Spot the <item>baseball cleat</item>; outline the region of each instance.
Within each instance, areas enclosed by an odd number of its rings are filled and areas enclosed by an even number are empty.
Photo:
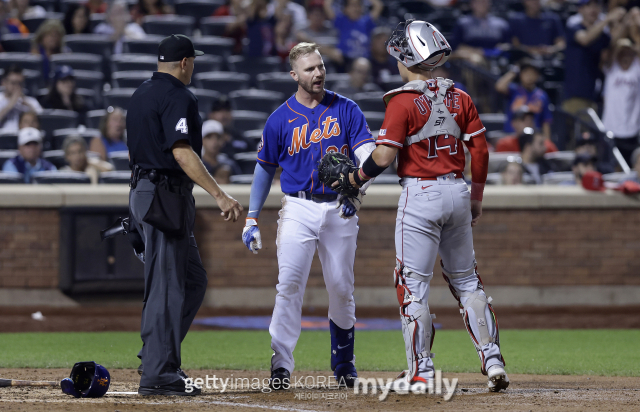
[[[187,379],[189,378],[187,374],[180,368],[177,369],[177,373],[181,378],[185,379]],[[139,376],[142,376],[144,369],[143,364],[142,364],[137,368],[137,372]]]
[[[353,388],[358,376],[355,366],[352,362],[348,362],[337,365],[334,372],[334,376],[336,380],[341,387],[345,386],[349,388]]]
[[[428,389],[428,380],[425,378],[417,376],[410,381],[409,378],[409,370],[404,370],[395,380],[391,382],[386,385],[389,391],[398,393],[403,394],[412,393],[417,394],[422,393],[426,393]]]
[[[194,396],[201,395],[201,388],[195,384],[187,385],[186,380],[182,378],[168,385],[146,386],[140,386],[137,393],[144,396]]]
[[[506,373],[503,367],[499,365],[494,365],[489,368],[487,372],[488,379],[488,387],[491,392],[498,392],[501,390],[506,390],[508,387],[510,382]]]
[[[290,389],[290,372],[284,368],[277,368],[271,372],[271,376],[269,381],[269,385],[271,389],[276,390],[286,390]]]

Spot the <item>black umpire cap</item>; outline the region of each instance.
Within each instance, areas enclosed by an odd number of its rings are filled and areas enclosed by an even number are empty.
[[[169,62],[180,61],[183,59],[203,55],[203,52],[195,49],[192,42],[189,37],[181,34],[173,34],[161,40],[158,50],[158,60],[164,62]]]

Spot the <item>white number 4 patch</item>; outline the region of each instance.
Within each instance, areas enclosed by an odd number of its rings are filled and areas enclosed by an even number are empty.
[[[176,125],[175,129],[176,131],[180,131],[183,134],[188,134],[188,128],[186,118],[181,118]]]

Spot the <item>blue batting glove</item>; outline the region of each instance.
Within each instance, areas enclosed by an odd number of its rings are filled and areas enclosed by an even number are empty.
[[[246,218],[246,224],[243,230],[242,237],[243,242],[247,248],[255,254],[262,248],[261,235],[255,218]]]

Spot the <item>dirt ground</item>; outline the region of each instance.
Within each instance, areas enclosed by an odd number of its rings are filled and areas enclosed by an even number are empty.
[[[84,331],[139,331],[140,324],[141,302],[123,304],[103,303],[95,305],[84,304],[76,308],[30,307],[0,307],[0,332],[39,332],[52,331],[61,332]],[[640,328],[640,306],[622,306],[614,307],[495,307],[501,329],[527,329]],[[436,322],[441,324],[443,329],[459,330],[463,327],[458,308],[431,308],[431,313],[437,314]],[[272,310],[250,310],[202,308],[196,317],[220,316],[270,315]],[[398,308],[357,308],[356,313],[357,318],[377,317],[397,319]],[[326,309],[318,309],[313,310],[305,309],[302,314],[313,316],[326,316]],[[45,318],[41,321],[33,320],[30,315],[40,310]],[[194,325],[190,330],[211,330],[212,328]]]
[[[448,379],[459,378],[457,389],[450,401],[445,401],[442,395],[390,394],[383,402],[378,399],[379,394],[354,394],[353,390],[315,387],[311,388],[301,388],[275,393],[263,393],[258,390],[227,390],[222,394],[218,383],[218,390],[204,388],[202,396],[190,398],[176,397],[143,397],[139,395],[121,393],[137,391],[138,377],[136,370],[113,370],[110,391],[101,399],[76,399],[62,393],[59,388],[0,388],[0,411],[52,411],[193,411],[216,410],[251,411],[262,410],[295,411],[327,411],[334,410],[357,411],[408,411],[430,409],[448,411],[466,411],[483,410],[506,411],[637,411],[640,403],[640,378],[613,377],[510,375],[511,385],[504,393],[489,393],[486,388],[486,381],[481,374],[443,374]],[[58,369],[0,369],[0,377],[36,380],[59,380],[68,375],[69,371]],[[239,371],[199,371],[187,371],[192,378],[211,376],[219,378],[268,378],[267,372]],[[395,373],[361,373],[362,378],[394,378]],[[297,376],[326,376],[328,372],[297,372]],[[309,379],[308,386],[314,386]]]

